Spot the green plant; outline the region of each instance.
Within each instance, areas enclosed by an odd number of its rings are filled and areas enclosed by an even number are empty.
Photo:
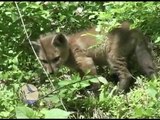
[[[115,94],[116,86],[99,76],[86,76],[82,81],[77,73],[74,72],[63,67],[56,76],[49,76],[56,90],[54,91],[47,77],[44,75],[41,67],[38,63],[29,44],[20,19],[15,2],[0,2],[0,40],[0,52],[1,56],[0,63],[0,96],[1,94],[0,103],[0,118],[79,118],[156,118],[160,117],[160,106],[159,102],[160,84],[160,79],[159,77],[149,80],[141,76],[137,77],[136,86],[126,95],[119,95]],[[23,18],[27,33],[28,33],[31,40],[36,40],[40,34],[53,31],[60,31],[67,34],[82,30],[91,26],[97,26],[97,30],[102,30],[103,33],[118,25],[122,20],[129,20],[132,24],[132,28],[139,27],[145,34],[151,38],[149,42],[153,42],[153,49],[155,54],[155,59],[158,67],[159,65],[160,58],[158,53],[160,44],[160,31],[159,16],[160,6],[159,2],[89,2],[17,2],[18,6]],[[26,83],[32,83],[37,87],[41,98],[33,105],[27,105],[21,101],[18,93],[21,86]],[[84,88],[89,86],[91,82],[100,82],[102,85],[97,96],[88,90],[84,90]]]

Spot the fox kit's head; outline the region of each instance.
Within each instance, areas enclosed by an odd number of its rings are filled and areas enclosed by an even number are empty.
[[[59,67],[65,63],[68,58],[69,54],[69,47],[68,42],[66,38],[63,34],[59,33],[57,34],[51,34],[43,36],[40,36],[40,37],[37,42],[33,41],[32,40],[32,45],[33,45],[35,49],[38,53],[39,58],[45,68],[48,73],[53,73],[57,71]]]

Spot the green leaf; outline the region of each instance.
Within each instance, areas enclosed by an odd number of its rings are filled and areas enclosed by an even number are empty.
[[[139,107],[136,107],[135,110],[135,117],[142,117],[144,112],[144,109]]]
[[[159,43],[160,41],[160,37],[159,37],[153,42],[155,43]]]
[[[39,5],[40,4],[43,2],[34,2]]]
[[[9,50],[8,53],[13,53],[13,50]]]
[[[43,107],[41,111],[39,111],[43,114],[46,114],[48,111],[48,109],[44,108]]]
[[[71,83],[71,81],[67,80],[63,80],[65,81],[61,81],[57,84],[61,87],[67,85]]]
[[[5,3],[1,1],[0,4],[0,6],[4,4]]]
[[[55,108],[56,109],[52,109],[45,112],[45,118],[68,118],[70,114],[74,113],[72,112],[68,112],[61,109]]]
[[[154,88],[150,87],[145,91],[149,94],[147,95],[152,96],[150,97],[155,98],[157,93],[157,92]]]
[[[60,17],[60,21],[62,21],[67,18],[66,17],[65,15],[61,15]]]
[[[66,95],[66,91],[67,93],[68,89],[61,89],[59,93],[60,98],[61,97],[65,97]]]
[[[148,109],[145,111],[145,115],[147,116],[151,116],[155,113],[153,112],[157,112],[150,108],[146,108]]]
[[[99,96],[99,101],[105,101],[105,89],[102,89]]]
[[[91,78],[93,79],[89,79],[89,81],[95,83],[99,83],[99,82],[98,78]]]
[[[56,30],[57,33],[60,32],[60,28],[58,27]]]
[[[89,19],[91,19],[95,18],[96,15],[91,15],[90,14]]]
[[[4,13],[7,15],[11,15],[12,13],[8,11]]]
[[[38,4],[30,4],[30,6],[28,7],[35,9],[39,8],[41,6]]]
[[[71,17],[70,21],[71,19],[71,22],[78,22],[78,20],[76,20],[76,19]]]
[[[102,77],[98,77],[98,79],[101,83],[106,84],[108,84],[107,80],[103,77],[101,76]]]
[[[90,85],[91,84],[87,81],[83,81],[81,82],[80,83],[81,87],[84,88]]]
[[[6,112],[2,112],[1,111],[0,116],[8,117],[10,113],[11,112],[4,111]]]
[[[45,98],[46,100],[50,100],[55,104],[57,104],[60,100],[58,95],[52,95],[50,96]]]
[[[115,85],[111,91],[108,96],[111,97],[112,97],[114,93],[117,89],[117,85],[116,87]]]
[[[31,108],[24,106],[19,106],[15,108],[16,112],[16,118],[36,118],[36,117],[35,114],[36,116],[35,112],[35,110],[34,112]]]

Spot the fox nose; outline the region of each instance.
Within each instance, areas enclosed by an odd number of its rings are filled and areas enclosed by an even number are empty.
[[[52,75],[54,74],[54,71],[52,71],[47,74]]]
[[[58,69],[54,64],[49,65],[51,66],[46,66],[46,70],[48,74],[55,74]]]
[[[50,76],[50,74],[54,74],[54,70],[49,67],[45,67],[47,68],[45,69],[48,75],[49,74]]]
[[[49,75],[54,74],[54,70],[50,69],[52,70],[47,70],[47,72]]]

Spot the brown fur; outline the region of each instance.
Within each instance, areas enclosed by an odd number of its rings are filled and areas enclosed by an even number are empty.
[[[111,48],[109,53],[108,51],[108,57],[107,57],[110,68],[117,74],[120,80],[119,84],[119,88],[123,90],[128,90],[129,86],[133,83],[133,79],[129,69],[128,70],[129,62],[133,65],[130,65],[132,70],[132,66],[137,65],[138,65],[139,69],[137,67],[136,70],[138,71],[144,74],[144,75],[151,76],[156,73],[152,58],[150,51],[148,47],[148,42],[147,44],[146,38],[140,30],[136,29],[131,29],[130,31],[130,28],[125,26],[125,29],[120,28],[116,28],[111,31],[110,34],[112,38],[108,40],[112,40],[110,45],[108,46]],[[134,57],[132,56],[135,56],[135,59]]]
[[[132,76],[128,69],[128,60],[131,56],[136,55],[137,57],[137,62],[141,67],[145,73],[146,74],[154,73],[154,69],[151,56],[147,50],[146,46],[144,42],[145,41],[144,36],[142,33],[136,30],[129,30],[129,26],[125,25],[122,24],[122,28],[116,28],[111,31],[108,35],[108,39],[106,40],[101,40],[103,41],[98,47],[94,48],[90,48],[91,46],[99,44],[98,43],[95,36],[94,35],[100,34],[99,33],[95,31],[95,28],[89,29],[88,30],[73,34],[65,36],[62,34],[52,34],[45,36],[41,37],[38,41],[39,42],[33,42],[33,43],[39,50],[39,55],[40,59],[48,72],[51,73],[55,72],[61,65],[65,65],[78,71],[82,76],[88,71],[90,71],[89,73],[93,75],[97,75],[96,65],[100,66],[101,67],[106,65],[107,66],[109,65],[112,71],[118,75],[120,81],[119,84],[119,88],[123,90],[127,90],[129,87],[132,80]],[[140,57],[144,53],[143,58],[144,56],[144,59]],[[142,50],[143,52],[140,51]]]

